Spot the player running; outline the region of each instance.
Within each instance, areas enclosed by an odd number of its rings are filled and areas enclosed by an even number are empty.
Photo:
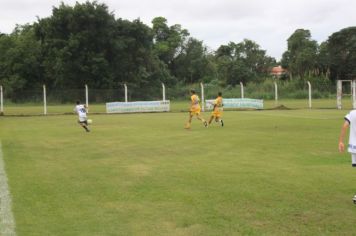
[[[208,124],[207,123],[205,119],[201,117],[200,113],[201,109],[200,104],[199,105],[200,100],[198,96],[195,91],[195,90],[192,89],[190,92],[191,94],[191,104],[189,114],[189,118],[188,122],[185,127],[186,129],[190,129],[191,127],[192,118],[195,114],[197,118],[197,119],[203,122],[203,123],[206,128]]]
[[[78,123],[87,131],[85,132],[90,132],[89,128],[88,128],[87,111],[87,106],[79,103],[81,102],[79,101],[77,101],[76,104],[77,104],[74,109],[74,110],[78,115]]]
[[[339,152],[344,152],[345,149],[344,140],[345,135],[348,128],[350,125],[349,137],[348,152],[351,153],[352,167],[356,167],[356,110],[354,110],[349,112],[344,118],[344,123],[341,129],[338,148],[339,148]],[[356,195],[355,195],[352,200],[356,205]]]
[[[215,121],[220,123],[223,128],[224,124],[224,123],[222,119],[223,105],[223,101],[222,94],[223,93],[219,92],[217,98],[215,100],[213,105],[214,105],[212,114],[208,123],[209,123],[209,126],[214,118],[215,118]]]

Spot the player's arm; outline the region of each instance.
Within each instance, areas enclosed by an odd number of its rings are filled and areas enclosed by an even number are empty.
[[[218,105],[218,102],[216,98],[213,102],[213,110],[214,112],[217,107]]]
[[[339,147],[339,152],[344,152],[345,148],[344,142],[344,138],[347,130],[349,126],[349,121],[347,120],[346,119],[341,129],[340,135],[339,138],[339,142],[338,149]]]

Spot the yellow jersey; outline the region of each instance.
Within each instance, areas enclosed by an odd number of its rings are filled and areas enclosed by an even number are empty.
[[[214,111],[213,109],[212,115],[216,117],[221,117],[223,109],[223,98],[220,96],[216,98],[214,102]]]
[[[198,114],[200,113],[201,108],[199,103],[200,101],[199,97],[195,94],[194,93],[191,97],[191,105],[190,112],[192,112]]]

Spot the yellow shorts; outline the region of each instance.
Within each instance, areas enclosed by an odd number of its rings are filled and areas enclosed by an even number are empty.
[[[217,118],[220,118],[222,116],[223,110],[222,108],[218,107],[219,108],[215,108],[212,113],[212,117],[213,116]]]
[[[212,116],[219,118],[222,116],[222,112],[218,111],[213,111],[212,114]]]
[[[201,109],[202,108],[191,108],[190,110],[190,114],[193,115],[200,115]]]

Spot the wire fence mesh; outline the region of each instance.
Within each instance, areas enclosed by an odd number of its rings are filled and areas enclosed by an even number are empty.
[[[209,83],[211,84],[204,84],[202,89],[201,84],[196,84],[185,86],[176,85],[172,86],[162,85],[142,87],[128,84],[126,94],[124,86],[110,89],[102,89],[90,88],[86,91],[85,86],[81,89],[47,89],[45,98],[43,88],[38,88],[30,90],[19,91],[14,93],[3,88],[3,115],[40,115],[47,111],[47,114],[61,114],[72,113],[75,102],[79,100],[83,103],[89,102],[89,112],[94,113],[106,113],[106,102],[125,102],[126,97],[128,101],[157,101],[165,99],[171,101],[171,111],[175,112],[182,111],[187,111],[189,106],[190,90],[194,89],[200,97],[204,94],[204,99],[213,99],[217,97],[218,92],[222,92],[224,98],[251,98],[264,100],[264,109],[282,108],[299,109],[304,109],[309,108],[309,99],[308,87],[305,83],[301,88],[296,91],[282,83],[278,83],[277,89],[274,83],[260,85],[258,84],[252,84],[232,86],[228,85],[224,86],[217,84]],[[323,88],[323,85],[314,85],[312,87],[312,109],[336,109],[336,87],[330,88]],[[349,93],[350,88],[346,87],[342,102],[343,104],[342,109],[352,109],[352,97]]]

